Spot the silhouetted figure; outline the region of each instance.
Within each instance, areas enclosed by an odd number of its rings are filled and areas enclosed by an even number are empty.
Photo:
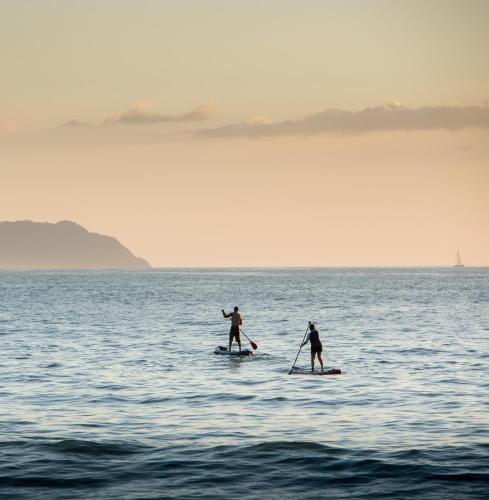
[[[320,340],[318,331],[316,329],[314,324],[310,322],[309,327],[309,331],[307,335],[305,340],[302,345],[303,346],[309,342],[310,342],[311,346],[311,364],[312,370],[314,373],[315,356],[317,355],[319,361],[321,366],[322,371],[324,371],[322,356],[322,352],[323,348]]]
[[[231,318],[231,328],[229,334],[229,351],[231,351],[232,343],[234,337],[238,344],[239,350],[241,353],[240,329],[240,325],[242,324],[242,320],[239,312],[239,308],[235,305],[234,311],[228,314],[222,309],[222,313],[225,318]]]

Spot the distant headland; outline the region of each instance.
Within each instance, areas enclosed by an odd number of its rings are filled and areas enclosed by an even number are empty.
[[[139,269],[151,267],[146,260],[134,256],[131,251],[124,246],[115,238],[108,236],[89,232],[81,226],[71,221],[61,221],[57,223],[42,223],[24,220],[11,222],[0,222],[0,268],[36,268],[40,269],[59,268],[83,269],[112,268],[122,268]]]

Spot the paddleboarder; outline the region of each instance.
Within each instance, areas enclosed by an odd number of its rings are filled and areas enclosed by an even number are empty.
[[[239,315],[239,310],[238,306],[234,306],[234,311],[228,314],[225,313],[224,309],[222,309],[222,313],[225,318],[231,318],[231,326],[229,334],[229,351],[231,351],[232,344],[234,337],[238,343],[239,351],[241,352],[240,327],[242,324],[242,319],[240,313]]]
[[[309,323],[309,331],[302,345],[303,346],[310,342],[311,346],[311,362],[312,372],[314,372],[315,357],[317,356],[321,366],[321,370],[324,371],[322,356],[322,352],[323,348],[319,337],[319,333],[315,327],[314,323]]]

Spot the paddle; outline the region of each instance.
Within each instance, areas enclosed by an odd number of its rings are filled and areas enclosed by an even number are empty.
[[[251,341],[249,337],[240,329],[241,333],[243,333],[243,335],[247,338],[251,345],[254,350],[258,349],[257,348],[257,344],[255,342]]]
[[[292,372],[294,368],[301,350],[303,344],[306,337],[309,326],[312,323],[309,321],[302,341],[298,352],[294,362],[288,374],[290,375]]]

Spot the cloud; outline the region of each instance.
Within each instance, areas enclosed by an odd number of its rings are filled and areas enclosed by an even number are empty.
[[[73,128],[88,127],[92,125],[88,123],[81,120],[76,119],[72,119],[60,125],[60,127]]]
[[[195,137],[247,137],[251,138],[293,135],[303,135],[308,136],[329,133],[336,133],[361,134],[371,132],[395,131],[444,130],[459,130],[470,127],[489,129],[489,105],[459,106],[455,105],[433,106],[414,108],[406,107],[395,101],[391,101],[381,106],[372,107],[357,111],[350,111],[338,109],[331,109],[307,116],[302,119],[277,122],[243,122],[231,124],[216,128],[201,129],[194,132]]]
[[[177,115],[168,115],[152,112],[146,110],[144,104],[138,104],[127,110],[116,114],[106,119],[102,124],[105,126],[120,124],[136,125],[162,123],[175,122],[186,122],[203,121],[209,118],[213,113],[214,109],[214,105],[210,103],[201,105],[191,111]]]
[[[254,116],[249,119],[247,123],[250,125],[257,125],[272,124],[273,120],[271,118],[264,116],[260,115],[258,116]]]

